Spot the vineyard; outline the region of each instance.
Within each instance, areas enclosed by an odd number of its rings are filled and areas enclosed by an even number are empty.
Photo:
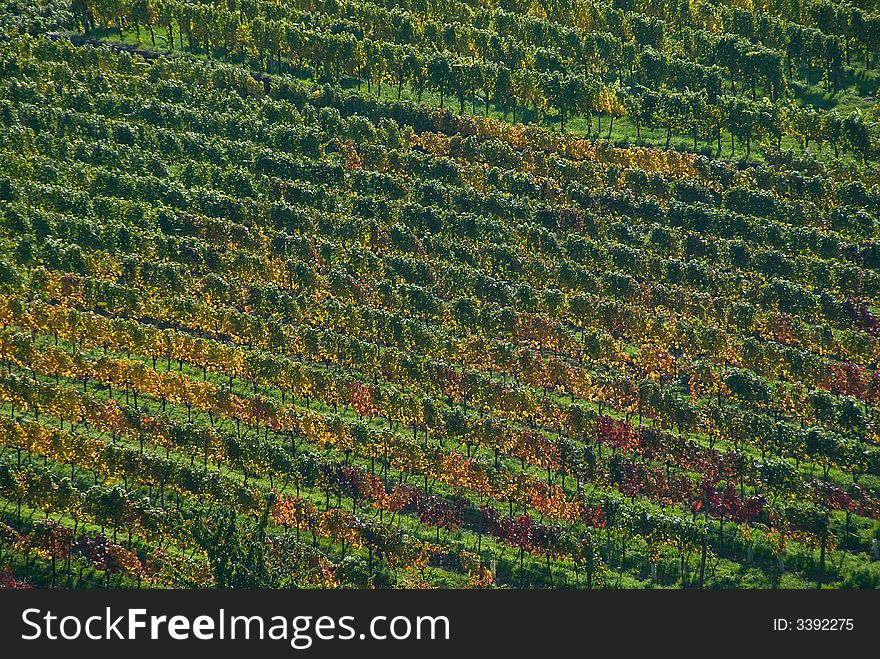
[[[872,0],[735,1],[551,0],[2,0],[0,18],[0,588],[880,588],[880,185],[880,10]]]

